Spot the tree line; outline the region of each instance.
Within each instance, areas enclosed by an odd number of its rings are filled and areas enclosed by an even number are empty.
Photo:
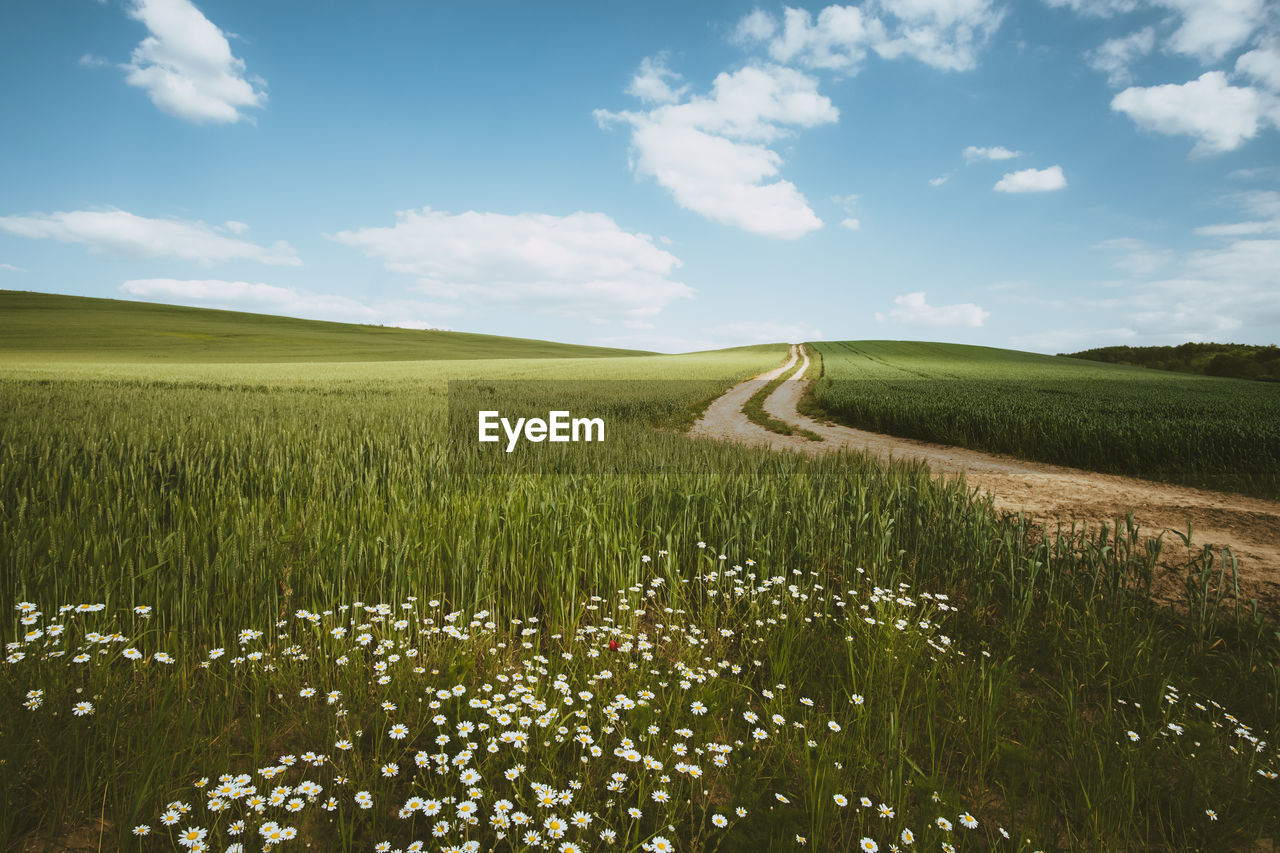
[[[1064,355],[1101,362],[1121,364],[1205,375],[1280,382],[1280,348],[1275,345],[1249,345],[1229,343],[1189,343],[1173,346],[1148,346],[1142,347],[1120,346],[1101,347]]]

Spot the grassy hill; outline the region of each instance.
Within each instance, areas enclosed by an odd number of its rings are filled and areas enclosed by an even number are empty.
[[[419,330],[318,321],[249,313],[107,299],[28,292],[0,291],[0,360],[19,361],[168,362],[221,362],[225,363],[533,358],[567,358],[644,355],[638,351],[572,345],[545,341],[445,331]]]

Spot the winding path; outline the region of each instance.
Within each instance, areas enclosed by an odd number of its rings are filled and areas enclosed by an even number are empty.
[[[1205,543],[1229,547],[1239,562],[1243,597],[1280,603],[1280,502],[1057,466],[1001,455],[886,435],[815,420],[797,411],[797,404],[811,381],[802,378],[810,362],[804,347],[793,345],[785,365],[734,386],[715,401],[691,430],[689,435],[815,455],[843,451],[860,451],[879,458],[913,458],[925,461],[935,474],[943,476],[962,474],[969,485],[992,495],[997,508],[1043,520],[1111,522],[1131,511],[1145,530],[1192,531],[1195,548]],[[786,372],[800,358],[802,368],[781,384],[763,403],[766,414],[821,436],[821,441],[774,433],[749,421],[741,406],[771,380]],[[1184,550],[1180,540],[1171,535],[1165,537],[1165,554],[1176,555]]]

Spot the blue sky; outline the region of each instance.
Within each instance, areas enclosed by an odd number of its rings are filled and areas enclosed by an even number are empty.
[[[1160,344],[1199,340],[1280,343],[1280,9],[1261,0],[876,0],[845,6],[738,3],[467,3],[312,0],[8,0],[0,9],[0,115],[0,287],[677,351],[781,340],[884,338],[956,341],[1052,352],[1112,344]]]

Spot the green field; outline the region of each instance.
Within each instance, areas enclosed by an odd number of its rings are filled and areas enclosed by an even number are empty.
[[[518,357],[475,361],[463,339],[433,360],[363,359],[319,326],[297,330],[330,356],[320,363],[265,356],[187,364],[144,341],[42,365],[46,342],[0,354],[0,572],[7,662],[0,670],[0,849],[60,849],[79,836],[104,849],[170,850],[189,829],[213,849],[395,849],[595,850],[759,851],[857,849],[863,840],[910,850],[1269,850],[1280,833],[1280,635],[1230,594],[1216,555],[1146,543],[1138,531],[1033,529],[914,463],[882,464],[853,453],[820,460],[686,439],[674,426],[728,384],[782,363],[785,344],[675,356],[532,358],[526,342],[511,344]],[[461,464],[445,452],[448,380],[566,380],[567,409],[608,412],[614,442],[567,477]],[[1158,605],[1148,595],[1159,563],[1175,564],[1188,580],[1186,597]],[[207,314],[170,308],[197,331]],[[598,380],[633,382],[631,395]]]
[[[308,362],[575,357],[592,357],[642,354],[631,351],[464,333],[349,324],[139,302],[0,290],[0,361],[230,363]]]
[[[1008,454],[1056,464],[1274,498],[1280,496],[1280,385],[1179,374],[984,347],[885,341],[815,343],[825,370],[814,390],[814,401],[825,413],[845,423],[874,431]]]

